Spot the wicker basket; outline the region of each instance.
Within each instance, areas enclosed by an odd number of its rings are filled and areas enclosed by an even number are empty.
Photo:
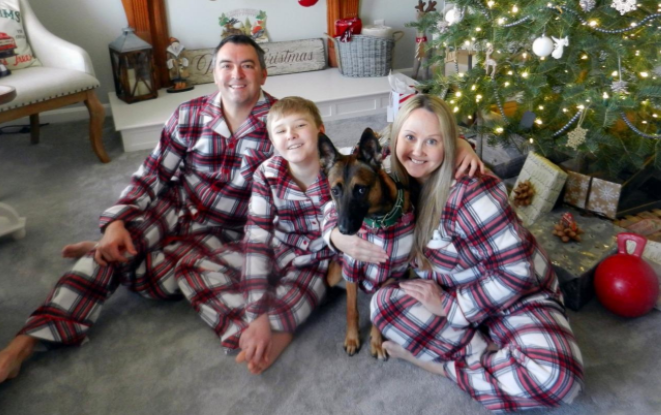
[[[391,68],[392,64],[393,50],[395,42],[394,38],[387,38],[359,35],[353,35],[350,42],[341,42],[336,38],[332,38],[334,42],[340,72],[343,76],[352,77],[380,77],[387,76]]]

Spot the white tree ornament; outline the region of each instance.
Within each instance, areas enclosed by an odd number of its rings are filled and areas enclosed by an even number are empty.
[[[463,11],[457,8],[454,8],[446,12],[445,17],[445,21],[449,23],[450,25],[461,22],[461,20],[463,20],[464,15]]]
[[[579,126],[567,134],[568,138],[566,145],[576,151],[581,144],[585,143],[588,130],[585,129]]]
[[[636,10],[637,6],[637,0],[613,0],[611,6],[612,7],[619,11],[622,16],[628,12]]]
[[[439,20],[436,25],[437,28],[440,34],[445,34],[449,29],[450,24],[444,20]]]
[[[564,47],[569,45],[568,38],[568,36],[564,36],[566,37],[560,39],[553,37],[552,37],[554,44],[554,49],[552,53],[553,58],[558,59],[562,57],[564,51]]]
[[[532,47],[533,53],[539,57],[545,57],[550,55],[553,51],[553,41],[548,37],[545,34],[540,37],[536,39],[533,43]]]
[[[579,4],[582,9],[586,12],[590,12],[595,7],[596,3],[596,1],[594,0],[580,0]]]
[[[611,88],[614,93],[627,94],[628,94],[627,86],[627,82],[620,79],[620,80],[616,81],[615,80],[611,86]]]

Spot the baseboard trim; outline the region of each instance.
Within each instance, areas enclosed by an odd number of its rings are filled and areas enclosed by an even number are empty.
[[[43,112],[39,114],[40,123],[63,123],[89,120],[89,113],[86,107],[83,104],[74,106],[57,109],[50,111]],[[15,125],[30,125],[29,117],[24,117],[19,119],[13,120],[0,125],[0,126]],[[106,117],[113,115],[109,104],[102,104],[105,112]]]

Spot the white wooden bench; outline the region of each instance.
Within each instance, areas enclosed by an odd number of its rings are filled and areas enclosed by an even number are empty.
[[[325,122],[349,118],[386,113],[389,100],[390,89],[387,77],[369,78],[350,78],[341,76],[335,67],[323,70],[267,77],[264,90],[278,98],[295,95],[309,99],[317,104]],[[213,84],[198,85],[191,91],[169,94],[161,90],[157,99],[132,104],[128,104],[118,99],[114,92],[109,94],[110,105],[114,119],[115,129],[121,133],[123,145],[126,152],[151,149],[157,144],[163,124],[179,104],[196,97],[214,92],[218,88]]]

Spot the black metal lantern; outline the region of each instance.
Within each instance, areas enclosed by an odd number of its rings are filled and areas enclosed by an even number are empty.
[[[123,28],[123,34],[109,45],[116,94],[118,98],[130,104],[134,102],[157,98],[158,94],[155,83],[152,50],[152,46],[134,34],[134,28]]]

